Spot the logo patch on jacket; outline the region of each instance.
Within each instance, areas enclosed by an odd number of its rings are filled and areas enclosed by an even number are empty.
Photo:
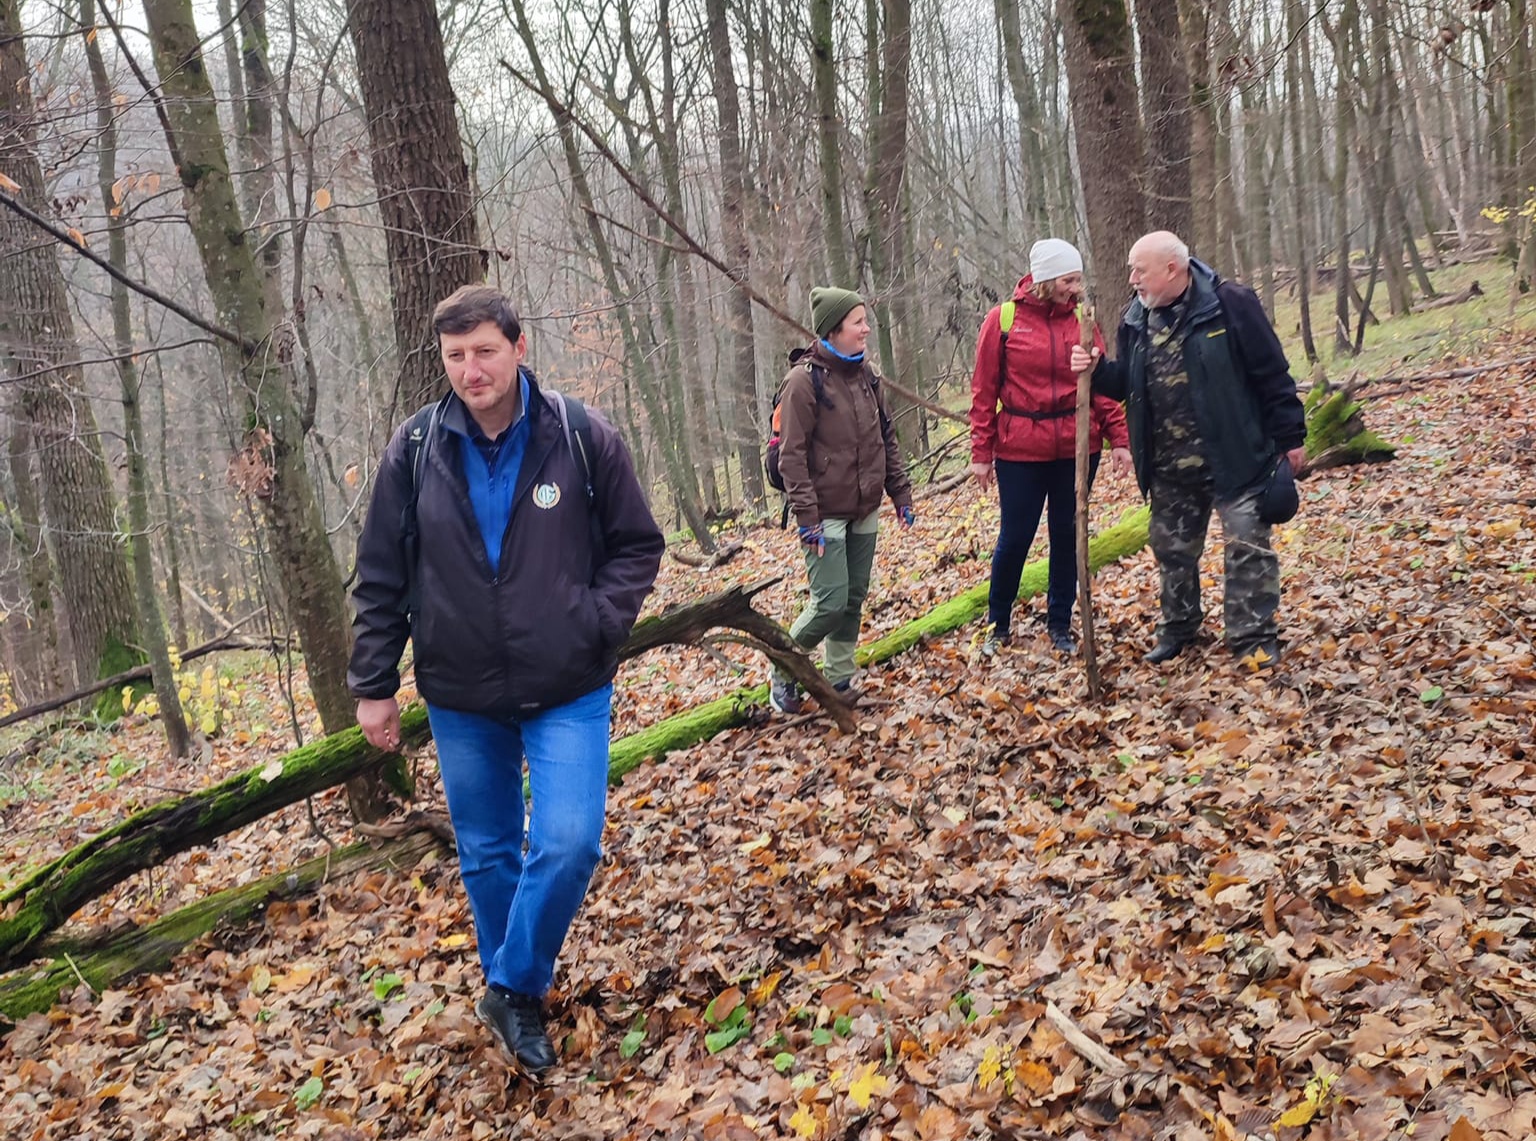
[[[533,503],[538,507],[546,510],[554,508],[559,502],[561,498],[561,490],[557,484],[551,482],[536,486],[532,494]]]

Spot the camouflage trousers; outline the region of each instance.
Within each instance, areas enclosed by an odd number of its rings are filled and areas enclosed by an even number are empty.
[[[1280,596],[1279,560],[1271,546],[1270,527],[1258,519],[1262,486],[1224,502],[1215,502],[1210,484],[1190,486],[1154,481],[1151,491],[1150,544],[1158,562],[1161,576],[1161,621],[1158,628],[1159,640],[1189,641],[1195,636],[1204,618],[1200,595],[1200,563],[1213,506],[1221,520],[1224,534],[1224,614],[1226,643],[1234,652],[1245,653],[1257,645],[1275,641],[1278,631],[1276,617]]]

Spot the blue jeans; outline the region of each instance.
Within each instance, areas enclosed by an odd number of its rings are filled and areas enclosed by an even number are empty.
[[[1077,589],[1075,459],[1029,462],[996,460],[994,464],[1001,515],[1000,531],[992,562],[989,595],[989,621],[1000,635],[1011,631],[1011,611],[1017,597],[1022,574],[1044,507],[1046,511],[1050,551],[1047,600],[1047,625],[1052,630],[1068,631]],[[1101,457],[1097,452],[1090,456],[1089,481],[1091,485]]]
[[[599,859],[607,793],[612,691],[610,683],[569,703],[516,722],[429,705],[428,711],[450,814],[455,829],[461,870],[474,918],[482,968],[489,984],[540,998],[550,986],[557,957]],[[532,803],[527,815],[527,850],[524,854],[523,760],[526,756]]]

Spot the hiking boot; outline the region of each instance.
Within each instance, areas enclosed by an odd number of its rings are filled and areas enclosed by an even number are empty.
[[[793,679],[783,681],[773,680],[770,687],[769,702],[772,709],[783,714],[792,715],[800,713],[802,706],[797,684]]]
[[[1003,649],[1009,646],[1011,641],[1010,635],[1007,631],[1000,632],[994,631],[987,634],[980,648],[980,652],[984,657],[993,658]]]
[[[1071,656],[1076,654],[1079,647],[1067,629],[1051,628],[1049,632],[1049,637],[1054,648],[1063,655]]]
[[[557,1058],[544,1024],[541,999],[491,986],[477,1004],[475,1013],[487,1027],[505,1056],[532,1076],[539,1076],[556,1065]]]
[[[847,705],[853,705],[857,703],[862,695],[860,690],[854,687],[852,679],[847,678],[833,684],[833,689],[843,700]]]
[[[1189,641],[1163,636],[1158,641],[1154,647],[1143,656],[1143,662],[1156,665],[1169,661],[1179,656],[1190,645]]]

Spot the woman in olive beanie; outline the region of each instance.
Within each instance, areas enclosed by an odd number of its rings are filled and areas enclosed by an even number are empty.
[[[903,529],[914,521],[910,484],[878,378],[864,358],[870,328],[863,299],[851,290],[821,286],[811,290],[811,322],[817,341],[798,353],[779,391],[779,467],[804,554],[811,598],[789,632],[808,651],[825,642],[825,674],[839,691],[850,693],[863,603],[869,588],[883,496],[890,496]],[[794,713],[801,705],[794,679],[775,670],[769,702],[779,712]]]

